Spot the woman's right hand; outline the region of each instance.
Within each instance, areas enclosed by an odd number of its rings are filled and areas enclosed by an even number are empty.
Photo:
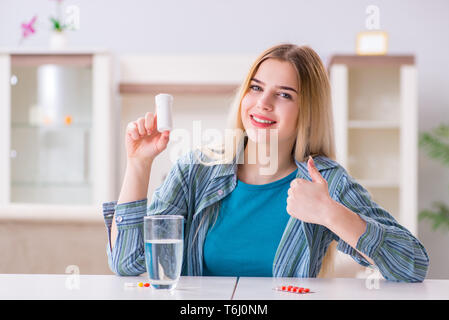
[[[157,129],[157,114],[153,115],[151,112],[147,112],[144,117],[141,117],[134,121],[128,123],[126,130],[126,148],[128,160],[147,161],[151,161],[164,150],[165,150],[169,141],[169,131],[165,131],[161,134]]]

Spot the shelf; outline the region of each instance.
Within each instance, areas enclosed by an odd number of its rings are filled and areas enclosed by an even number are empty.
[[[231,94],[235,93],[238,88],[238,84],[204,84],[200,83],[196,84],[182,84],[146,83],[120,83],[119,88],[120,94],[158,94],[162,92],[168,92],[172,94]]]
[[[400,131],[395,129],[371,130],[349,130],[348,135],[348,172],[358,179],[368,181],[399,181],[399,162],[400,156],[399,152],[400,146]]]
[[[350,67],[359,66],[390,66],[411,65],[415,65],[415,59],[413,55],[387,55],[369,56],[347,55],[334,55],[330,60],[328,65],[331,66],[335,64],[342,64],[346,65]]]
[[[14,129],[53,129],[58,130],[79,129],[92,129],[92,124],[86,123],[78,123],[67,125],[34,125],[27,123],[12,123],[11,127]]]
[[[93,58],[92,54],[78,53],[71,53],[61,54],[44,53],[40,54],[28,54],[24,53],[11,55],[11,64],[13,67],[22,66],[20,67],[27,66],[25,67],[33,66],[33,67],[42,65],[47,64],[51,64],[72,66],[83,67],[91,67],[92,65]]]
[[[349,129],[400,129],[400,123],[397,121],[392,121],[370,120],[350,120],[349,122],[348,120],[348,125]]]
[[[85,55],[104,54],[108,54],[109,52],[107,48],[101,47],[94,47],[70,46],[66,48],[54,49],[44,46],[35,46],[31,47],[0,47],[0,54],[17,55],[71,55],[77,55],[81,54]]]
[[[0,220],[15,220],[36,221],[40,221],[44,220],[53,221],[82,222],[93,222],[104,223],[102,215],[98,214],[98,206],[73,204],[64,205],[58,204],[51,204],[29,203],[21,202],[23,203],[16,203],[4,205],[5,204],[0,204]]]
[[[376,67],[370,66],[364,67],[354,67],[348,69],[348,119],[353,120],[370,122],[371,121],[388,124],[389,127],[391,123],[400,123],[400,73],[398,67],[390,66],[380,66]]]
[[[33,188],[37,187],[44,188],[51,188],[55,187],[60,188],[80,188],[91,187],[91,183],[79,182],[36,182],[16,181],[18,182],[12,181],[12,186],[15,187],[33,187]]]

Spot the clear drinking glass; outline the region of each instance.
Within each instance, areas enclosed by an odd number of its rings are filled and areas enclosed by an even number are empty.
[[[146,266],[150,285],[156,289],[168,289],[170,290],[175,288],[179,279],[181,272],[183,253],[184,225],[184,217],[179,215],[153,215],[144,217],[144,233]]]

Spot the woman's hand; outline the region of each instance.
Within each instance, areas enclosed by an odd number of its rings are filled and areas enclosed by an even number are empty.
[[[150,162],[166,148],[169,141],[169,131],[165,131],[161,133],[157,131],[157,114],[154,115],[150,112],[146,112],[145,117],[141,117],[134,121],[128,123],[126,131],[126,148],[128,160],[134,160]]]
[[[287,211],[291,216],[308,223],[327,225],[330,212],[332,209],[334,201],[332,199],[329,194],[327,181],[323,178],[314,164],[313,160],[310,156],[307,163],[309,173],[313,181],[308,181],[303,179],[297,178],[291,182],[288,192],[287,203]]]

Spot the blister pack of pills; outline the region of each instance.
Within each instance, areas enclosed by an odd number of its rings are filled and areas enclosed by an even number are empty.
[[[274,288],[274,290],[286,292],[302,294],[308,293],[312,293],[309,288],[306,288],[294,286],[289,285],[291,286],[281,286]]]

